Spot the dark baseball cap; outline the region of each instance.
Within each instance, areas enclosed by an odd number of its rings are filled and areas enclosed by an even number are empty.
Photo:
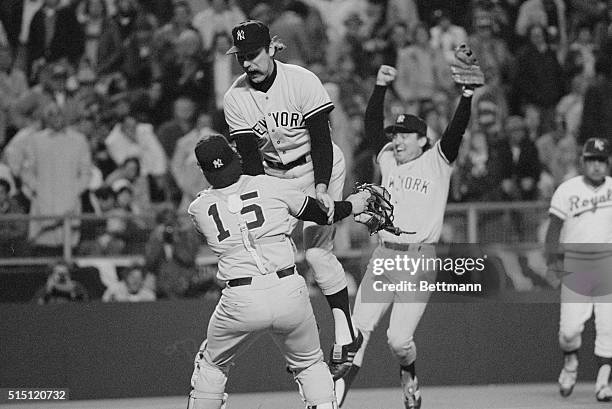
[[[247,20],[235,26],[232,31],[233,46],[225,54],[242,53],[248,53],[269,45],[271,40],[268,27],[262,22],[257,20]]]
[[[240,159],[238,155],[229,145],[225,137],[219,134],[205,135],[197,142],[195,149],[195,154],[199,165],[208,181],[213,187],[218,188],[227,186],[235,182],[239,177],[242,172]]]
[[[420,118],[414,115],[406,114],[402,114],[397,116],[395,123],[385,128],[384,131],[386,134],[407,133],[416,133],[420,136],[427,136],[427,126],[425,122]]]
[[[607,159],[612,153],[609,141],[605,139],[599,138],[589,138],[585,143],[583,147],[582,154],[583,158],[602,158]]]

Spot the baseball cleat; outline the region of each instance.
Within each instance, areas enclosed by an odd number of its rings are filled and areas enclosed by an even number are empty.
[[[404,404],[406,409],[419,409],[421,406],[422,400],[419,388],[418,381],[417,377],[412,378],[409,372],[401,370],[401,382],[403,393]]]
[[[566,397],[570,396],[576,383],[577,379],[577,369],[573,370],[570,370],[564,367],[561,372],[559,378],[558,383],[559,381],[560,392],[561,396]]]
[[[350,388],[361,366],[351,365],[345,376],[335,381],[335,389],[336,395],[338,399],[338,407],[342,407],[347,395]]]
[[[334,344],[331,353],[329,368],[334,381],[338,380],[346,375],[352,365],[356,353],[363,343],[363,336],[359,330],[358,335],[350,344],[342,345]]]
[[[597,401],[602,402],[608,402],[612,401],[612,388],[608,385],[602,385],[597,388],[596,395],[596,397]]]

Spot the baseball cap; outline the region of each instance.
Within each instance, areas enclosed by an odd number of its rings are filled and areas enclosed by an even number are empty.
[[[585,143],[583,147],[582,154],[583,158],[607,158],[612,154],[610,144],[607,140],[600,138],[589,138]]]
[[[229,145],[226,139],[221,134],[214,134],[201,137],[197,143],[195,149],[196,159],[206,178],[211,185],[216,188],[226,187],[235,182],[242,173],[241,163],[237,154]]]
[[[402,114],[397,116],[395,123],[385,128],[384,131],[386,134],[405,133],[416,133],[422,136],[426,136],[427,132],[427,126],[425,122],[420,118],[414,115],[406,114]]]
[[[242,53],[246,53],[254,51],[261,47],[268,46],[271,40],[268,27],[262,22],[257,20],[247,20],[235,26],[232,31],[233,46],[225,54]]]

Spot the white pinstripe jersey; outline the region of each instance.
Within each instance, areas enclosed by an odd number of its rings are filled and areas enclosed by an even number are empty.
[[[294,251],[293,244],[288,238],[294,226],[293,217],[301,214],[308,198],[290,182],[266,175],[250,176],[244,175],[234,184],[222,189],[209,189],[202,191],[190,205],[188,211],[198,231],[204,235],[209,246],[219,258],[219,266],[218,279],[229,280],[235,278],[260,275],[256,263],[243,244],[240,228],[240,216],[229,211],[227,198],[233,195],[240,197],[243,206],[240,212],[255,245],[269,271],[274,271],[294,265]],[[268,241],[264,243],[264,239],[277,236],[278,240]]]
[[[224,112],[232,137],[238,138],[242,135],[254,132],[260,139],[260,146],[264,159],[285,164],[295,160],[311,152],[310,137],[304,121],[320,112],[333,109],[333,105],[327,92],[315,74],[301,67],[276,61],[277,72],[275,80],[269,90],[265,93],[252,88],[247,79],[246,74],[241,75],[226,93],[224,99]]]
[[[583,176],[576,176],[561,184],[554,193],[551,202],[549,212],[564,221],[561,243],[612,243],[612,177],[606,176],[604,183],[597,188],[585,183]]]
[[[377,161],[380,165],[382,177],[382,185],[388,189],[394,206],[394,225],[406,231],[413,231],[417,234],[395,236],[397,235],[384,231],[379,232],[379,236],[382,240],[390,242],[413,243],[436,243],[440,237],[448,195],[452,167],[442,152],[438,141],[434,146],[415,159],[403,164],[398,164],[394,157],[391,144],[385,145],[377,157]]]

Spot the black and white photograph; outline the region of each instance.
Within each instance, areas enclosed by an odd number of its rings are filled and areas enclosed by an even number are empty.
[[[0,0],[0,409],[590,409],[612,407],[612,0]]]

